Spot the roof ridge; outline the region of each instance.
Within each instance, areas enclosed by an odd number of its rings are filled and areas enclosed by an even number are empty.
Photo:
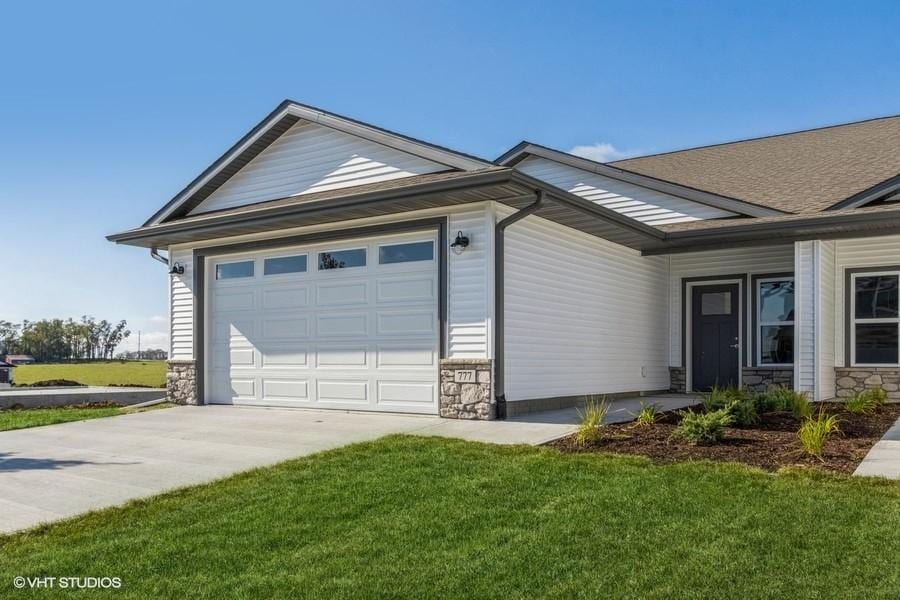
[[[779,133],[708,144],[631,157],[608,162],[603,164],[617,166],[621,163],[642,159],[712,148],[769,139],[844,127],[859,125],[876,121],[900,118],[900,114],[894,114],[829,125],[815,127]]]

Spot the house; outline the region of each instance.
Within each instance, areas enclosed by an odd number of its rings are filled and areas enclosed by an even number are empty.
[[[309,407],[436,414],[453,418],[490,418],[571,405],[587,394],[639,394],[706,390],[714,385],[791,386],[819,400],[846,396],[868,385],[882,384],[891,399],[900,399],[900,116],[602,163],[524,141],[492,162],[287,100],[138,228],[109,236],[112,241],[146,248],[170,266],[171,345],[168,394],[177,402]]]
[[[31,364],[36,362],[36,360],[33,356],[29,355],[5,355],[5,362],[15,366]]]
[[[10,386],[13,382],[13,370],[16,366],[0,360],[0,387],[6,387]]]

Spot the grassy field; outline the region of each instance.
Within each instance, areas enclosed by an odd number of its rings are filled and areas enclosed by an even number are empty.
[[[682,598],[895,598],[900,585],[900,483],[797,473],[771,475],[737,465],[697,463],[659,466],[642,459],[596,455],[562,455],[551,449],[491,446],[453,440],[397,436],[329,452],[0,539],[0,586],[10,587],[15,576],[61,575],[122,577],[116,597],[196,597],[200,598],[327,597]],[[20,596],[47,594],[46,590],[14,591]]]
[[[165,361],[97,361],[95,362],[69,363],[45,363],[19,366],[15,369],[14,380],[16,384],[29,384],[41,381],[60,379],[76,381],[85,385],[131,385],[149,387],[165,387],[166,366]]]
[[[173,406],[167,403],[163,403],[142,409],[137,409],[129,411],[121,407],[69,407],[38,409],[8,410],[0,410],[0,431],[19,429],[113,416],[124,414],[128,412],[137,412]]]

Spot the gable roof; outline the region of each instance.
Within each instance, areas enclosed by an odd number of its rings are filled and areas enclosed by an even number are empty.
[[[702,204],[750,216],[771,216],[781,214],[780,210],[758,205],[734,198],[651,176],[618,168],[608,163],[602,163],[524,140],[496,159],[495,164],[512,167],[531,156],[540,157],[613,179],[641,186],[655,191],[690,200]]]
[[[449,169],[468,171],[490,167],[492,163],[476,157],[449,149],[291,100],[285,100],[267,116],[144,223],[145,227],[185,216],[235,175],[239,171],[301,120],[337,130],[445,165]]]
[[[831,209],[856,207],[900,189],[900,115],[827,127],[615,161],[607,165],[633,173],[658,178],[725,196],[795,214],[809,214]]]

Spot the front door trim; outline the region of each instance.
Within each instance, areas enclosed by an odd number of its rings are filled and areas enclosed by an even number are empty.
[[[698,287],[727,284],[736,284],[738,288],[738,345],[738,387],[742,386],[742,372],[745,361],[745,345],[747,320],[745,315],[746,309],[746,275],[725,275],[682,279],[682,363],[685,368],[685,383],[687,392],[693,392],[692,353],[693,332],[692,315],[692,306],[693,288]]]

